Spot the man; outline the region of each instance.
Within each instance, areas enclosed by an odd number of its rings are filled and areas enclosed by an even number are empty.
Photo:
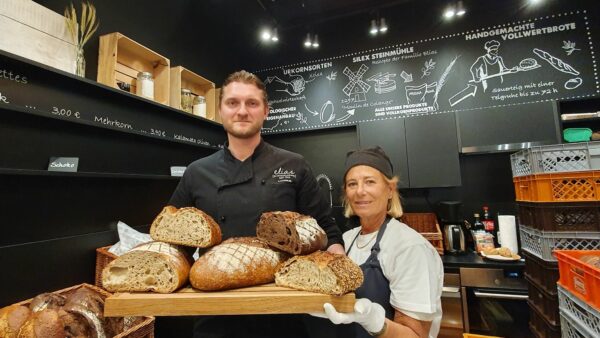
[[[470,71],[473,79],[472,82],[481,83],[484,93],[489,85],[500,85],[503,81],[503,75],[516,71],[516,67],[509,69],[505,65],[502,57],[498,55],[498,53],[500,42],[493,40],[485,42],[484,47],[487,53],[477,58],[477,59],[470,68]]]
[[[169,203],[177,207],[194,206],[212,216],[220,225],[224,239],[239,236],[255,236],[257,223],[263,212],[276,210],[293,211],[312,216],[326,232],[328,238],[327,251],[344,254],[341,232],[331,217],[329,204],[323,199],[313,173],[305,159],[300,155],[273,146],[263,141],[259,132],[269,112],[266,89],[262,81],[253,74],[241,70],[228,76],[222,87],[219,111],[228,138],[223,150],[189,164]],[[300,332],[294,333],[294,328],[302,329],[296,316],[282,316],[285,320],[263,316],[220,317],[203,318],[203,323],[196,326],[195,334],[199,334],[203,337],[260,337],[303,336]],[[213,335],[216,329],[229,331]],[[286,328],[285,334],[280,330]]]

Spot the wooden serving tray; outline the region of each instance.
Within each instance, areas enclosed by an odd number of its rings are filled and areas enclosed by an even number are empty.
[[[204,292],[188,287],[171,294],[145,293],[116,293],[105,300],[104,314],[108,317],[119,316],[181,316],[204,315],[234,315],[257,314],[284,314],[322,312],[324,303],[328,302],[334,305],[339,312],[352,312],[355,301],[355,294],[351,293],[341,296],[333,296],[324,294],[295,290],[270,284],[250,287],[217,292]]]

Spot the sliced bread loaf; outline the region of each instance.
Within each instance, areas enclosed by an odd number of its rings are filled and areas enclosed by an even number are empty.
[[[150,232],[152,239],[163,242],[188,246],[206,248],[217,244],[221,242],[221,231],[219,226],[211,216],[198,209],[191,207],[186,207],[178,209],[172,206],[166,206],[156,218],[151,225]]]
[[[285,262],[275,274],[275,279],[276,285],[307,291],[336,295],[341,295],[356,290],[363,282],[363,274],[361,268],[349,258],[344,255],[335,254],[324,251],[318,251],[309,255],[303,256],[295,256]]]
[[[325,249],[327,242],[327,237],[325,232],[318,224],[314,218],[290,211],[273,211],[263,213],[257,226],[257,237],[274,247],[294,255],[303,255],[311,253],[315,251]]]
[[[184,251],[176,246],[168,243],[158,242],[149,242],[138,246],[109,263],[102,272],[102,284],[105,289],[111,292],[138,292],[151,291],[161,293],[169,293],[175,291],[187,282],[190,268],[190,262]]]
[[[194,263],[190,272],[190,282],[194,288],[207,291],[222,290],[269,283],[274,281],[274,274],[280,264],[288,258],[287,254],[273,249],[266,244],[254,237],[231,238],[212,248],[203,255]]]

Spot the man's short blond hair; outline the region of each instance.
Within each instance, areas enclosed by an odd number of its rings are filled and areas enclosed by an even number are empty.
[[[268,97],[266,87],[260,78],[254,74],[244,70],[240,70],[229,75],[225,80],[222,85],[219,98],[219,102],[221,102],[223,95],[224,87],[228,85],[233,82],[239,82],[247,84],[251,84],[255,85],[258,89],[262,91],[263,95],[263,103],[268,107]]]

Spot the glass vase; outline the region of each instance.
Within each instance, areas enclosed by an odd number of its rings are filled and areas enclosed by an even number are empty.
[[[86,65],[84,53],[83,46],[77,46],[76,49],[76,75],[83,77],[85,77],[85,71]]]

